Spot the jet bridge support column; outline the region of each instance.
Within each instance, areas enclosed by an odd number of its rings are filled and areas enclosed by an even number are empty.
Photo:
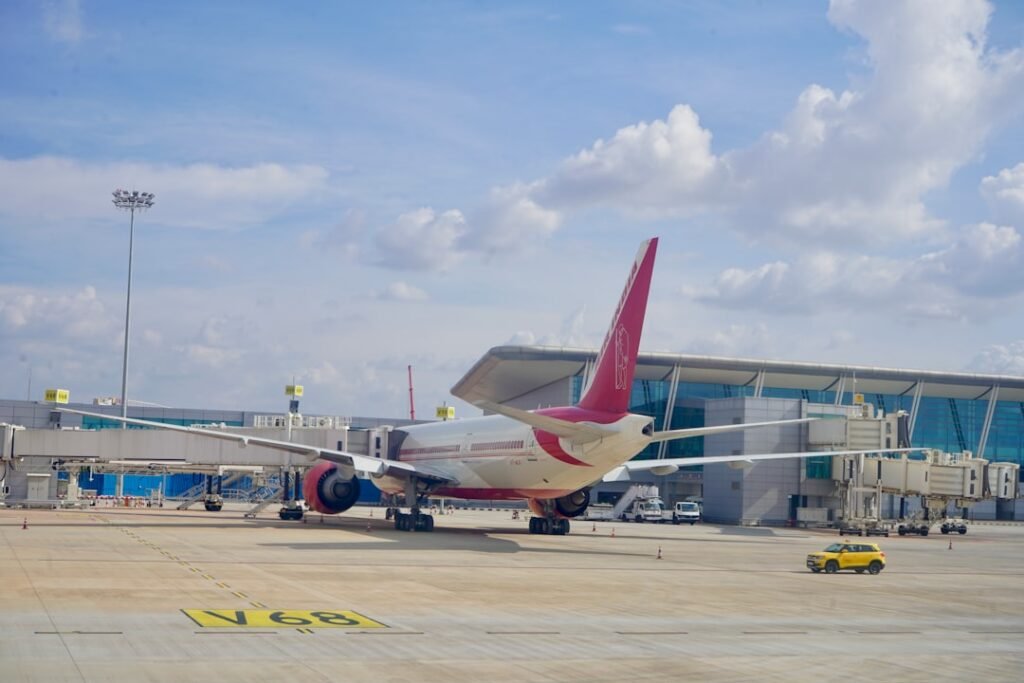
[[[207,512],[219,512],[223,506],[223,499],[221,493],[221,485],[219,475],[217,478],[217,493],[214,493],[214,475],[207,475],[206,484],[206,494],[204,498],[204,506]]]
[[[281,474],[281,500],[282,506],[279,512],[280,519],[297,521],[302,519],[304,515],[304,511],[301,505],[297,502],[298,496],[297,492],[300,486],[301,478],[297,472],[293,473],[291,469],[282,469]]]

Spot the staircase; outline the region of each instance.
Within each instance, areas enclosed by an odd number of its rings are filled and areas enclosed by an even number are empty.
[[[619,519],[622,515],[633,503],[637,497],[652,497],[658,495],[658,486],[647,484],[632,484],[617,502],[612,510],[612,519]]]
[[[192,505],[203,500],[206,494],[207,482],[204,481],[194,486],[180,496],[185,500],[176,508],[179,510],[186,510]],[[221,489],[246,477],[252,473],[246,472],[235,472],[223,477],[221,484]]]
[[[250,502],[256,502],[254,506],[244,513],[244,518],[253,518],[260,512],[274,502],[280,502],[280,495],[283,489],[281,482],[276,479],[270,479],[267,484],[254,493],[250,498]]]

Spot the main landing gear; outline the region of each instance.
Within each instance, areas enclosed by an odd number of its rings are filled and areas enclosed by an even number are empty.
[[[569,533],[570,529],[570,523],[567,518],[557,515],[553,501],[547,500],[541,502],[543,512],[544,516],[535,516],[530,518],[529,525],[529,533],[534,534],[557,535],[565,535]],[[530,506],[536,512],[538,508]]]
[[[536,517],[531,517],[529,524],[529,533],[534,534],[567,535],[570,530],[570,523],[568,519],[562,518]]]
[[[430,532],[434,530],[433,515],[421,512],[421,507],[427,503],[427,498],[421,495],[416,479],[411,479],[408,483],[405,497],[407,501],[415,501],[408,514],[401,512],[397,505],[397,496],[392,496],[386,514],[386,519],[394,519],[394,530],[405,531]]]

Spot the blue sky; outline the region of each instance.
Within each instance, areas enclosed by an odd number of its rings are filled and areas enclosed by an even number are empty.
[[[137,220],[130,397],[157,404],[272,410],[284,406],[282,387],[294,378],[307,386],[306,410],[324,413],[402,416],[407,412],[406,365],[413,364],[419,410],[428,412],[487,348],[508,342],[597,347],[636,247],[646,236],[662,236],[643,350],[1024,374],[1024,244],[1024,11],[1018,2],[957,2],[305,3],[298,9],[274,3],[14,2],[0,5],[0,364],[0,396],[24,398],[31,367],[34,399],[48,386],[67,387],[75,400],[119,394],[128,222],[108,201],[117,186],[153,191],[157,205]]]

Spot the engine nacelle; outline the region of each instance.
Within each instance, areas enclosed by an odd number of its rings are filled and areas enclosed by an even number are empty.
[[[590,501],[589,489],[581,489],[553,501],[556,514],[561,517],[568,518],[574,518],[583,514],[588,506]],[[536,499],[528,499],[528,506],[533,513],[538,516],[544,516],[545,514],[543,502]]]
[[[358,478],[354,476],[347,478],[340,473],[336,464],[325,461],[319,463],[309,470],[303,479],[303,491],[306,502],[311,510],[325,514],[338,514],[352,507],[357,500],[360,492],[360,484]]]
[[[557,512],[561,515],[568,518],[574,518],[583,514],[587,508],[590,502],[590,498],[589,489],[582,489],[555,500],[555,507]]]

